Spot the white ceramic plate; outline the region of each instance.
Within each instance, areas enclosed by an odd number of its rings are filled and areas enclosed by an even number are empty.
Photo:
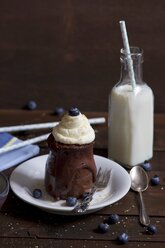
[[[73,207],[67,207],[64,200],[56,201],[50,196],[46,193],[44,185],[45,167],[46,161],[48,155],[42,155],[29,160],[23,163],[16,168],[12,173],[10,178],[10,182],[11,188],[16,195],[20,198],[28,203],[40,208],[46,211],[56,214],[71,215],[75,214],[73,211]],[[126,170],[118,164],[106,158],[96,155],[94,155],[95,160],[97,168],[102,167],[103,171],[107,168],[111,169],[111,175],[110,182],[107,187],[103,190],[95,193],[93,198],[88,209],[85,213],[90,213],[101,209],[120,200],[124,196],[126,195],[130,188],[131,184],[130,177]],[[32,193],[35,188],[39,188],[43,191],[43,195],[41,199],[37,199],[32,196]],[[78,214],[82,213],[77,213]]]

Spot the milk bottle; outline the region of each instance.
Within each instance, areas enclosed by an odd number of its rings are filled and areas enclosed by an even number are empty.
[[[141,49],[137,47],[131,47],[131,58],[132,58],[134,74],[136,83],[136,87],[133,89],[128,71],[128,64],[127,57],[122,48],[121,51],[121,78],[118,84],[114,86],[111,92],[109,102],[109,114],[108,129],[109,133],[108,142],[108,149],[109,157],[127,167],[131,167],[144,162],[145,160],[149,160],[153,155],[153,94],[151,88],[147,84],[142,81],[142,71],[143,53]]]

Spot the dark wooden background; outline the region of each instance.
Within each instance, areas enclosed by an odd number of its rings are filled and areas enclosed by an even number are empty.
[[[122,42],[119,25],[119,20],[124,19],[126,22],[129,35],[130,45],[134,45],[142,47],[145,55],[144,74],[145,81],[152,87],[155,97],[155,112],[161,113],[165,112],[165,100],[164,98],[165,88],[165,1],[163,0],[129,0],[125,1],[121,0],[46,0],[41,0],[4,0],[0,4],[0,108],[11,109],[15,108],[20,109],[27,101],[32,99],[36,101],[39,109],[53,109],[57,106],[62,106],[67,108],[78,103],[80,108],[84,111],[107,111],[108,107],[108,95],[113,85],[118,81],[120,73],[119,51],[122,46]]]

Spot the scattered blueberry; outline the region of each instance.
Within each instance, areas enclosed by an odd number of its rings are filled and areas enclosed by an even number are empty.
[[[157,229],[155,225],[150,224],[150,225],[147,226],[147,231],[149,234],[153,234],[152,235],[157,233]]]
[[[116,224],[119,220],[119,215],[115,214],[111,214],[108,219],[108,224]]]
[[[56,107],[53,113],[54,115],[59,116],[63,115],[65,111],[63,107]]]
[[[69,206],[75,206],[77,202],[77,198],[75,197],[68,197],[66,200],[66,205]]]
[[[69,110],[69,115],[72,116],[78,116],[80,113],[79,109],[76,107],[71,107]]]
[[[42,197],[42,193],[41,189],[34,189],[33,192],[33,197],[37,199],[41,198]]]
[[[127,233],[123,233],[125,232],[122,233],[117,236],[118,243],[119,242],[121,244],[126,244],[127,243],[129,238]]]
[[[152,168],[151,164],[147,161],[146,160],[143,164],[142,162],[142,168],[146,171],[150,171]]]
[[[106,233],[109,229],[109,225],[106,223],[100,223],[98,226],[98,231],[101,233]]]
[[[29,110],[33,110],[37,108],[37,105],[35,101],[32,100],[30,101],[25,105],[25,109]]]
[[[151,180],[151,184],[154,185],[158,185],[160,182],[160,178],[156,175],[152,177]]]

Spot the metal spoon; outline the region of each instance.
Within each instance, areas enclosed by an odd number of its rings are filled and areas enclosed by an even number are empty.
[[[131,182],[131,188],[135,191],[139,192],[140,198],[140,220],[141,224],[145,225],[145,226],[149,225],[150,221],[149,216],[147,214],[144,204],[142,196],[142,191],[145,191],[148,187],[149,181],[147,173],[146,173],[142,167],[138,166],[134,166],[131,170],[130,172]]]

